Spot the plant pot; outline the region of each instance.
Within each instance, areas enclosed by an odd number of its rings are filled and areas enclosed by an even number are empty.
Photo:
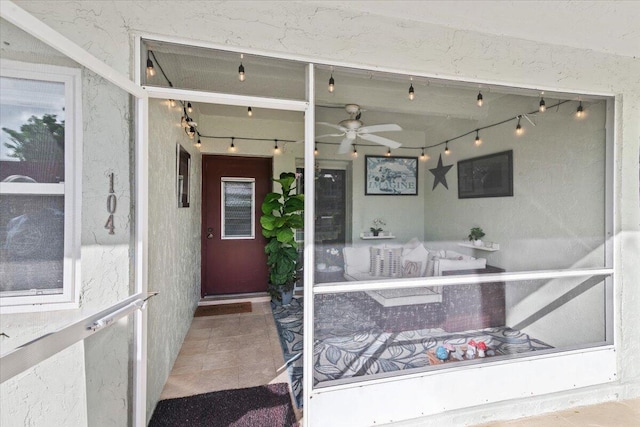
[[[294,290],[292,289],[289,291],[280,291],[280,300],[277,300],[272,298],[272,303],[277,306],[285,306],[290,304],[293,298],[293,296]]]
[[[472,243],[476,246],[479,247],[483,246],[483,244],[482,240],[478,239],[479,240],[476,240]]]
[[[380,236],[379,235],[379,231],[374,231],[372,232],[374,237]]]

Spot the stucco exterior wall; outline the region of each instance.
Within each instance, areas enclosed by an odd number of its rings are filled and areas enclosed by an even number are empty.
[[[180,105],[171,108],[166,100],[150,100],[149,127],[149,292],[159,292],[148,308],[148,401],[147,409],[150,416],[161,393],[191,323],[195,309],[200,298],[200,260],[201,188],[201,156],[192,139],[187,136],[180,124],[182,113]],[[191,196],[189,208],[178,208],[176,184],[177,164],[177,143],[191,154],[190,188]],[[195,110],[191,117],[196,121],[200,120]]]
[[[163,35],[282,54],[295,54],[327,61],[396,69],[408,74],[415,73],[562,90],[611,93],[616,95],[615,182],[616,259],[615,263],[616,335],[618,346],[618,380],[610,385],[540,397],[523,402],[500,404],[460,411],[447,417],[460,423],[528,415],[575,405],[640,395],[640,313],[637,309],[640,298],[638,254],[640,250],[640,219],[638,183],[638,168],[640,129],[640,63],[637,58],[618,56],[581,49],[449,28],[442,24],[430,24],[348,11],[336,11],[319,3],[291,2],[173,2],[93,1],[71,2],[17,1],[19,5],[122,73],[131,75],[133,68],[133,35],[138,33]],[[149,351],[149,363],[165,372],[173,356],[159,346]],[[150,325],[163,323],[161,316],[176,316],[189,310],[182,308],[163,313],[159,307],[149,315]],[[541,21],[538,31],[549,33],[555,28]],[[98,256],[87,252],[88,262],[97,264]],[[99,158],[105,148],[96,147],[95,156]],[[150,392],[149,408],[155,404]],[[150,337],[157,333],[150,330]]]

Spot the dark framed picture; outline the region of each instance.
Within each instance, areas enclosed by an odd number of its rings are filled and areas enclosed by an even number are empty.
[[[189,183],[191,155],[179,144],[177,144],[177,190],[178,208],[184,208],[189,207],[190,199]]]
[[[418,157],[395,157],[373,156],[366,156],[365,161],[365,195],[418,195]]]
[[[460,161],[457,162],[458,180],[458,199],[472,198],[495,197],[504,197],[513,196],[513,150],[502,152]]]

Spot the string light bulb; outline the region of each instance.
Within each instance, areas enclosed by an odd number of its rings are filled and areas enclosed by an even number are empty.
[[[423,148],[422,147],[421,152],[420,158],[422,161],[426,161],[428,158],[426,154],[425,153],[425,149]]]
[[[238,77],[241,82],[244,82],[245,80],[245,69],[243,65],[242,61],[244,57],[244,54],[241,53],[240,56],[241,62],[238,69]]]
[[[192,139],[193,139],[196,133],[196,130],[194,126],[190,126],[188,132],[189,138]]]
[[[542,96],[540,99],[539,106],[539,112],[545,112],[546,108],[546,105],[544,100]]]
[[[195,145],[198,148],[202,147],[201,146],[201,141],[200,137],[199,137]]]
[[[521,125],[521,120],[522,116],[518,116],[518,120],[515,132],[516,132],[516,135],[522,135],[524,131]]]
[[[317,145],[318,144],[315,144],[314,149],[314,154],[316,157],[319,153],[319,151]]]
[[[176,103],[174,99],[169,99],[169,103],[170,107],[174,108],[176,105]]]
[[[273,141],[275,142],[274,149],[274,154],[280,154],[280,149],[278,145],[278,140],[276,139]]]
[[[187,110],[190,114],[191,113],[193,112],[193,108],[191,103],[189,101],[187,104]]]
[[[391,155],[391,151],[389,147],[387,151],[385,154],[386,157],[390,157]]]
[[[448,141],[446,141],[445,144],[445,152],[444,150],[445,155],[449,155],[450,153],[450,151],[448,147]]]
[[[328,87],[328,91],[331,93],[333,93],[335,88],[335,80],[333,76],[333,72],[332,72],[329,80]]]
[[[248,107],[247,111],[247,115],[250,117],[254,116],[253,115],[252,107]]]
[[[476,146],[480,146],[482,144],[482,140],[479,135],[479,130],[476,130],[475,144]]]
[[[576,117],[578,118],[582,118],[584,115],[584,110],[582,104],[582,102],[580,101],[576,111]]]
[[[478,107],[482,107],[483,105],[483,96],[479,90],[479,92],[477,96],[477,105]]]
[[[352,155],[355,159],[356,157],[357,159],[358,155],[357,149],[355,144],[353,144],[353,150]]]
[[[150,51],[147,52],[148,56],[147,59],[146,68],[147,76],[150,77],[154,76],[157,74],[156,73],[153,62],[150,58]]]
[[[408,93],[409,100],[414,100],[415,98],[415,91],[413,86],[411,82]]]
[[[228,150],[230,152],[236,152],[237,148],[235,147],[234,140],[236,138],[232,137],[231,138],[231,143]]]

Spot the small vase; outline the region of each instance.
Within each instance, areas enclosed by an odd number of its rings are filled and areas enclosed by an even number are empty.
[[[474,243],[475,246],[479,247],[483,246],[483,244],[482,240],[478,239],[479,240],[475,240]]]

